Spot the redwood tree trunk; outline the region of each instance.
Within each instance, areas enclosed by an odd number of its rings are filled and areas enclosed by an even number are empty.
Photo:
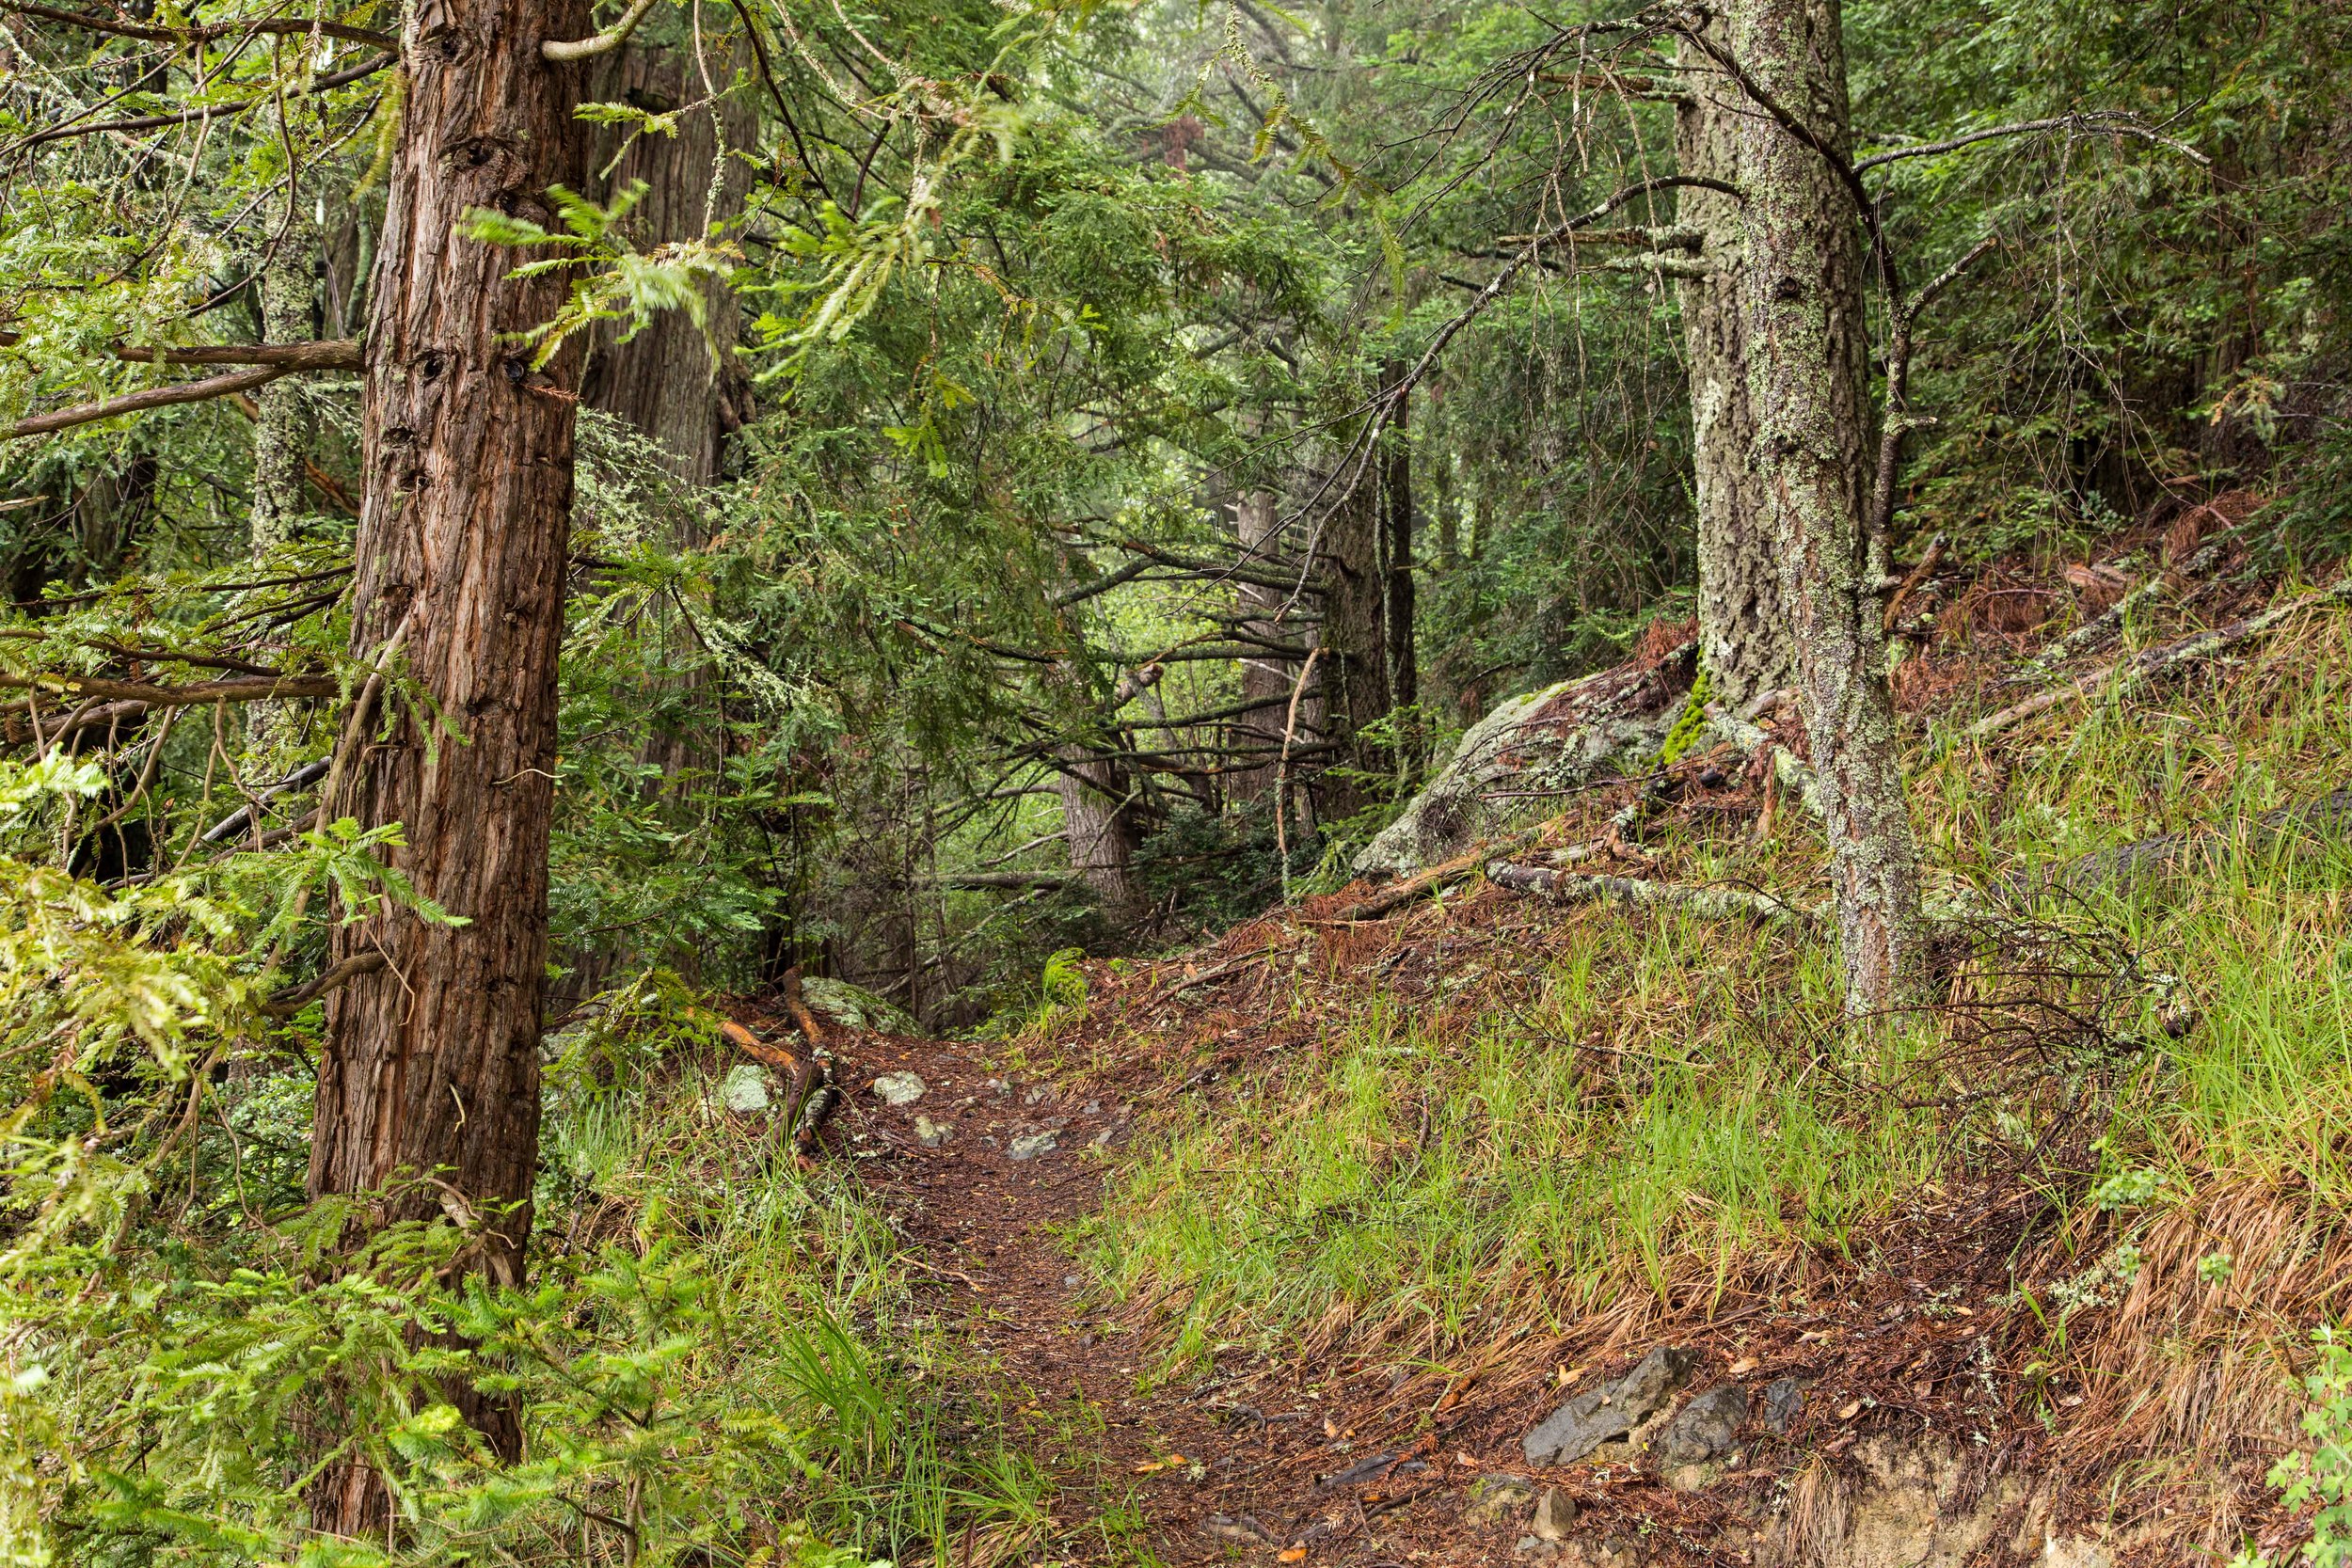
[[[1678,284],[1692,399],[1700,658],[1715,696],[1735,705],[1790,681],[1794,668],[1780,579],[1780,562],[1762,470],[1752,461],[1756,427],[1749,388],[1751,356],[1740,290],[1747,252],[1740,200],[1725,193],[1692,187],[1682,190],[1677,208],[1678,226],[1698,231],[1708,274]],[[1732,78],[1687,42],[1681,54],[1687,95],[1677,111],[1677,151],[1681,173],[1744,186],[1741,130],[1756,114]],[[1719,17],[1708,23],[1708,37],[1720,46],[1726,33]]]
[[[1746,177],[1749,257],[1740,285],[1751,356],[1750,397],[1758,420],[1755,460],[1772,510],[1805,721],[1823,795],[1849,1011],[1868,1011],[1910,1001],[1925,964],[1916,850],[1898,756],[1878,599],[1865,575],[1865,523],[1870,482],[1862,244],[1855,208],[1823,156],[1754,106],[1742,120],[1740,160]],[[1731,8],[1728,46],[1761,88],[1841,157],[1850,156],[1851,135],[1838,0],[1739,0]]]
[[[579,353],[568,347],[534,371],[531,348],[504,339],[549,320],[569,286],[561,276],[510,278],[520,256],[464,237],[466,214],[485,207],[558,227],[544,194],[551,184],[582,187],[587,127],[574,119],[580,67],[543,64],[540,42],[587,33],[585,0],[424,0],[408,9],[402,47],[405,87],[370,324],[362,440],[366,493],[358,534],[353,652],[402,673],[418,700],[394,692],[362,747],[342,758],[327,816],[404,826],[406,845],[388,856],[418,891],[467,924],[439,924],[383,908],[334,927],[337,961],[381,954],[386,966],[333,994],[318,1083],[310,1181],[313,1195],[385,1190],[370,1216],[378,1223],[451,1214],[480,1228],[466,1265],[500,1281],[518,1278],[536,1162],[541,1013],[547,950],[548,843]],[[356,1467],[322,1486],[316,1523],[342,1534],[380,1537],[389,1511],[380,1479]],[[467,1386],[451,1394],[501,1454],[520,1449],[513,1409]]]
[[[685,310],[665,310],[624,343],[611,324],[598,331],[581,378],[582,397],[656,440],[675,478],[690,485],[706,485],[718,476],[724,439],[750,420],[750,380],[734,356],[739,307],[720,283],[705,280],[709,339]],[[640,135],[622,151],[605,188],[609,200],[641,181],[646,189],[623,224],[633,243],[645,251],[666,243],[694,239],[742,215],[748,183],[748,166],[728,151],[756,147],[756,126],[740,95],[723,95],[716,103],[678,116],[675,135]],[[624,48],[596,61],[592,95],[598,102],[622,102],[653,113],[672,113],[705,97],[704,69],[723,90],[737,73],[739,51],[718,38],[707,38],[701,61],[691,47],[660,44],[648,40],[649,24]],[[610,164],[612,149],[597,149],[596,166]]]

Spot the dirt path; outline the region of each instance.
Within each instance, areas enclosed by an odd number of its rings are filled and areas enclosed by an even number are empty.
[[[854,1160],[875,1200],[909,1242],[919,1295],[993,1375],[1017,1438],[1055,1473],[1057,1559],[1084,1561],[1483,1562],[1510,1557],[1511,1541],[1463,1526],[1462,1490],[1488,1466],[1428,1436],[1400,1447],[1354,1431],[1349,1415],[1388,1385],[1369,1382],[1357,1402],[1343,1386],[1304,1386],[1291,1370],[1272,1364],[1147,1388],[1152,1355],[1131,1332],[1089,1303],[1063,1237],[1069,1225],[1094,1211],[1132,1133],[1131,1109],[1112,1094],[1001,1078],[968,1043],[867,1037],[828,1141]],[[920,1098],[894,1107],[873,1089],[875,1078],[902,1071],[924,1081]]]

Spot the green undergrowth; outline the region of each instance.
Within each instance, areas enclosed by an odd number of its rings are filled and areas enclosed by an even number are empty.
[[[836,1172],[807,1175],[716,1101],[724,1066],[691,997],[675,985],[643,985],[620,996],[551,1069],[532,1254],[524,1288],[443,1287],[469,1238],[453,1223],[398,1226],[332,1267],[346,1208],[300,1201],[308,1075],[232,1077],[216,1091],[221,1127],[240,1131],[238,1203],[208,1210],[133,1198],[119,1217],[138,1246],[94,1226],[87,1244],[49,1248],[17,1273],[4,1311],[9,1378],[0,1388],[0,1560],[11,1566],[282,1563],[312,1568],[439,1564],[945,1565],[977,1540],[1014,1546],[1044,1533],[1050,1489],[1033,1464],[1005,1446],[991,1392],[949,1376],[951,1348],[910,1314],[899,1251],[888,1228]],[[303,1495],[321,1465],[358,1460],[391,1480],[399,1523],[372,1543],[310,1534]],[[448,1402],[454,1379],[505,1394],[521,1409],[523,1463],[501,1466]],[[200,1167],[231,1152],[210,1137],[181,1156]]]
[[[2028,1181],[2071,1205],[2117,1172],[2158,1172],[2168,1193],[2251,1180],[2326,1206],[2346,1201],[2352,1112],[2352,855],[2344,847],[2224,834],[2170,877],[2039,897],[2027,917],[1953,934],[1949,1005],[1911,1019],[1844,1025],[1833,1005],[1834,953],[1817,935],[1608,908],[1560,911],[1539,952],[1464,922],[1441,939],[1443,974],[1426,999],[1359,975],[1298,980],[1291,1006],[1311,1019],[1311,1044],[1265,1062],[1228,1098],[1186,1100],[1078,1239],[1108,1298],[1152,1307],[1173,1367],[1233,1344],[1263,1349],[1345,1330],[1411,1354],[1573,1319],[1644,1296],[1684,1309],[1763,1277],[1794,1247],[1849,1249],[1909,1201],[1970,1183]],[[1920,736],[1912,793],[1936,880],[1979,891],[2153,835],[2249,820],[2352,783],[2352,619],[2335,614],[2293,628],[2246,661],[2167,688],[2053,713],[1994,751]],[[1660,875],[1821,896],[1819,837],[1788,810],[1772,845],[1661,835]]]

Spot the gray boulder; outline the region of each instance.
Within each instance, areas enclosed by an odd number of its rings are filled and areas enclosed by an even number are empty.
[[[1669,730],[1695,673],[1694,646],[1687,643],[1655,659],[1639,658],[1607,671],[1551,685],[1500,704],[1466,734],[1452,758],[1394,821],[1354,858],[1352,868],[1359,877],[1405,876],[1463,853],[1471,844],[1552,816],[1560,809],[1559,793],[1588,782],[1625,757],[1648,759]]]
[[[1805,1383],[1794,1377],[1782,1377],[1774,1381],[1765,1389],[1763,1424],[1775,1433],[1785,1434],[1804,1405]]]
[[[1687,1381],[1696,1359],[1687,1348],[1660,1346],[1622,1378],[1586,1391],[1562,1405],[1522,1439],[1524,1457],[1533,1465],[1568,1465],[1584,1457],[1604,1444],[1627,1438],[1635,1428],[1665,1406]]]

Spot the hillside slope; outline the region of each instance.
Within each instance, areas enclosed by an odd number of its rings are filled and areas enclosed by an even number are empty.
[[[2344,1309],[2352,954],[2342,915],[2352,863],[2337,835],[2352,743],[2352,615],[2328,585],[2277,584],[2178,541],[2200,572],[2152,587],[2019,683],[2057,586],[2003,568],[1935,583],[1941,628],[1899,676],[1915,726],[1914,796],[1949,908],[1938,1006],[1851,1027],[1835,1008],[1831,957],[1802,911],[1820,895],[1819,839],[1742,748],[1718,740],[1642,777],[1575,789],[1484,879],[1459,863],[1387,893],[1361,884],[1258,921],[1168,962],[1104,965],[988,1059],[1051,1092],[1001,1112],[981,1093],[971,1135],[903,1154],[916,1177],[1036,1233],[960,1248],[969,1222],[931,1223],[924,1257],[962,1271],[1036,1412],[1062,1394],[1111,1412],[1106,1462],[1167,1560],[1696,1561],[2201,1561],[2297,1533],[2263,1477],[2291,1441],[2311,1331]],[[1605,896],[1563,906],[1523,891],[1549,871],[1766,895],[1796,919]],[[2296,607],[2193,657],[2151,657],[2203,625],[2241,626],[2263,606]],[[1059,1146],[1024,1166],[977,1143],[1053,1125]],[[1556,1409],[1573,1449],[1626,1413],[1581,1455],[1532,1440]]]

